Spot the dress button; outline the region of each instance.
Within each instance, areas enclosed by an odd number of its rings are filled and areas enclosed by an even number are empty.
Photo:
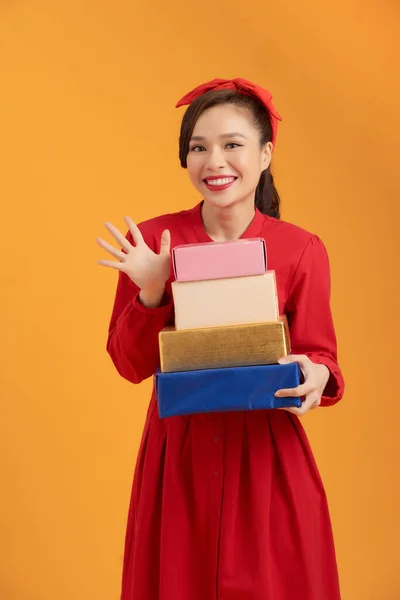
[[[218,442],[220,438],[217,436],[215,437],[214,438],[214,442]]]
[[[215,471],[214,474],[215,478],[216,477],[219,475],[218,471]]]

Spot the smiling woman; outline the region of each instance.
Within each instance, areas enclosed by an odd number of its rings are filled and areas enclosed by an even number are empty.
[[[215,207],[226,208],[239,203],[244,203],[254,206],[254,192],[260,180],[261,174],[269,168],[272,155],[272,145],[270,141],[262,143],[260,139],[260,131],[254,126],[249,110],[227,104],[220,104],[205,110],[197,120],[193,130],[186,161],[189,176],[193,184],[201,195],[206,195],[209,203]],[[214,186],[213,181],[229,179],[225,184]],[[201,146],[191,144],[198,138],[203,140]],[[232,131],[241,132],[235,136],[226,132]],[[222,92],[224,98],[227,92]]]
[[[191,104],[183,117],[180,135],[180,158],[181,166],[188,169],[191,181],[203,196],[205,192],[204,186],[199,183],[223,176],[234,176],[240,185],[234,185],[230,199],[224,197],[225,207],[249,194],[256,207],[263,213],[278,218],[280,214],[279,208],[280,200],[271,171],[271,160],[276,138],[277,122],[281,118],[269,99],[270,117],[266,118],[265,108],[257,98],[231,89],[210,90],[196,98]],[[193,157],[193,153],[205,153],[205,157]],[[205,185],[211,191],[216,191],[213,187]],[[186,99],[182,99],[177,106],[184,103]],[[201,170],[205,171],[202,179],[201,175]],[[194,142],[202,142],[200,146]]]
[[[281,390],[275,395],[304,397],[301,409],[209,413],[160,419],[154,385],[135,474],[127,527],[121,600],[319,600],[340,600],[334,545],[326,496],[307,438],[298,418],[312,408],[333,405],[342,398],[344,385],[337,359],[336,338],[331,315],[329,263],[326,250],[317,236],[279,219],[279,199],[270,170],[279,117],[267,91],[244,80],[213,81],[189,94],[181,103],[191,103],[183,119],[180,137],[180,161],[203,200],[195,208],[154,218],[137,226],[130,218],[125,218],[129,231],[126,237],[110,224],[106,225],[123,252],[101,239],[98,243],[117,260],[100,262],[121,271],[109,329],[107,349],[120,375],[135,384],[153,375],[160,364],[158,337],[161,330],[174,322],[170,246],[235,239],[263,238],[268,248],[268,268],[276,273],[280,315],[287,314],[293,353],[286,361],[300,364],[305,381],[295,389]]]

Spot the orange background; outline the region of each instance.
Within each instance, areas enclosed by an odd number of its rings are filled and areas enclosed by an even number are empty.
[[[122,227],[125,213],[139,221],[166,211],[192,207],[199,199],[178,162],[178,128],[183,109],[175,110],[174,102],[198,83],[216,77],[245,77],[270,88],[283,119],[274,161],[276,179],[283,201],[283,217],[319,234],[327,245],[332,264],[332,304],[347,387],[345,399],[335,408],[315,411],[304,419],[330,500],[344,600],[399,600],[400,592],[398,569],[399,519],[399,475],[398,323],[399,119],[399,4],[389,0],[305,0],[301,2],[218,1],[133,3],[126,0],[2,1],[0,9],[0,95],[2,243],[1,447],[1,518],[0,594],[1,600],[109,600],[118,598],[125,527],[133,469],[150,392],[149,380],[136,388],[118,376],[105,352],[106,333],[115,290],[116,273],[95,266],[102,253],[94,239],[104,235],[103,222],[107,219]]]

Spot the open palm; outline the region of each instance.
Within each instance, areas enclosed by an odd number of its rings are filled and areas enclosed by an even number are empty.
[[[130,217],[125,217],[124,220],[128,227],[133,239],[135,245],[132,245],[120,231],[115,226],[110,223],[105,223],[105,226],[123,250],[119,250],[101,238],[97,238],[97,243],[118,261],[106,260],[99,260],[97,264],[119,270],[127,274],[134,283],[142,290],[150,290],[163,288],[170,275],[170,232],[166,229],[161,236],[161,245],[159,254],[152,251],[144,240],[141,232],[137,226]]]

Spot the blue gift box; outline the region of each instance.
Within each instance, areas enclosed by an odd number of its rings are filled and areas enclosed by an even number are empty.
[[[297,397],[278,398],[273,395],[279,389],[296,387],[300,384],[301,372],[297,363],[283,365],[278,364],[202,370],[182,372],[164,373],[157,371],[155,377],[156,392],[160,418],[181,415],[214,412],[258,410],[301,406],[301,399]]]

